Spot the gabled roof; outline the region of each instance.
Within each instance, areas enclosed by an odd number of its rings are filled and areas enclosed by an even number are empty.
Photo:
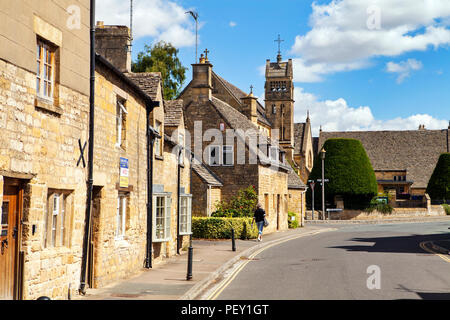
[[[231,128],[237,130],[236,135],[242,139],[249,147],[251,152],[258,155],[258,145],[263,144],[269,144],[273,146],[277,146],[281,151],[285,151],[280,146],[277,141],[268,137],[258,129],[258,127],[244,115],[234,108],[222,100],[218,99],[213,96],[211,102],[212,105],[218,112]],[[287,170],[291,168],[281,163],[278,163],[279,167]],[[249,145],[248,140],[252,140],[256,142],[256,145],[250,144]],[[246,134],[246,137],[242,136],[240,131]],[[267,159],[259,158],[263,162],[267,161]]]
[[[159,72],[145,72],[143,73],[125,73],[125,75],[136,83],[146,94],[150,96],[152,100],[156,100],[157,98],[158,89],[162,80],[161,73]]]
[[[206,183],[209,185],[214,186],[223,186],[223,184],[221,180],[210,170],[209,170],[207,166],[195,160],[192,164],[192,168],[195,173]]]
[[[350,138],[360,140],[366,151],[371,161],[374,170],[407,170],[407,179],[414,181],[413,188],[426,188],[430,177],[441,153],[448,152],[449,145],[448,136],[448,129],[443,130],[425,130],[403,131],[392,131],[338,132],[321,132],[318,151],[320,150],[327,139],[332,138]]]
[[[179,99],[177,100],[165,100],[164,103],[165,118],[164,119],[164,126],[174,127],[178,127],[181,123],[181,120],[183,116],[183,100]]]
[[[305,135],[306,123],[294,123],[294,154],[301,154],[303,150]]]
[[[306,189],[307,187],[302,181],[296,172],[291,168],[288,175],[288,189]]]
[[[235,97],[238,102],[242,105],[242,100],[240,99],[246,97],[249,95],[237,87],[218,75],[213,71],[212,74],[223,84],[225,88],[227,88],[230,93]],[[270,127],[271,127],[271,123],[270,122],[267,118],[265,114],[265,110],[261,103],[257,100],[258,121]]]

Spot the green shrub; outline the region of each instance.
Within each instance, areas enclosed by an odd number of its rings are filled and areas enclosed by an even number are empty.
[[[360,141],[355,139],[333,138],[326,141],[323,148],[326,150],[325,165],[325,179],[329,179],[329,182],[325,184],[325,200],[329,203],[334,203],[334,198],[337,194],[343,197],[345,208],[350,209],[363,209],[367,207],[372,199],[377,193],[377,182],[373,168],[364,148]],[[309,177],[310,180],[322,179],[322,160],[319,154],[315,160],[313,169]],[[322,200],[321,185],[317,182],[315,196],[315,207],[320,209]],[[308,205],[311,206],[311,189],[309,188],[307,192],[307,197]]]
[[[235,232],[235,238],[244,240],[257,238],[258,234],[256,223],[254,223],[252,228],[252,218],[236,218],[214,217],[192,217],[192,226],[193,238],[200,239],[231,239],[231,229],[233,228]]]
[[[381,213],[387,214],[391,214],[393,212],[393,208],[390,204],[386,203],[382,203],[377,200],[378,197],[374,197],[371,201],[369,205],[364,211],[368,213],[372,213],[373,211],[377,211]]]
[[[450,215],[450,206],[448,204],[444,204],[442,205],[447,215]]]
[[[211,215],[214,217],[226,217],[230,218],[249,217],[253,217],[256,206],[258,202],[258,196],[253,185],[246,188],[239,190],[236,196],[232,197],[229,201],[221,201],[216,204],[216,211]]]
[[[292,212],[288,212],[288,227],[294,229],[299,227],[299,223],[297,219],[297,215],[296,214]],[[296,219],[292,219],[293,216]]]
[[[442,153],[430,178],[426,191],[432,200],[450,200],[450,153]]]

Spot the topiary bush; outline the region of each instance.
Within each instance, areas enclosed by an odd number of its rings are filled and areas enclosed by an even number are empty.
[[[376,195],[378,190],[376,177],[370,161],[363,146],[359,140],[339,138],[333,138],[327,140],[323,146],[326,151],[325,164],[325,179],[329,179],[329,182],[325,184],[325,201],[329,203],[334,203],[334,198],[337,194],[343,197],[344,203],[346,209],[366,209],[372,198]],[[312,171],[308,180],[314,180],[321,179],[322,175],[322,160],[320,155],[316,157]],[[322,199],[321,184],[316,182],[315,195],[315,209],[321,208]],[[311,204],[311,189],[309,188],[307,192],[307,200],[309,207]]]
[[[193,238],[200,239],[231,239],[231,229],[234,228],[235,234],[235,238],[244,240],[249,239],[255,239],[258,235],[258,231],[255,223],[252,224],[252,218],[235,218],[213,217],[192,217],[192,226]]]
[[[254,186],[250,186],[246,188],[239,190],[236,196],[232,197],[229,201],[221,201],[216,204],[216,211],[211,215],[214,217],[226,217],[230,218],[247,217],[253,217],[258,201],[258,196]]]
[[[426,191],[432,200],[450,200],[450,153],[443,153],[440,157],[432,174],[428,183],[427,189]]]

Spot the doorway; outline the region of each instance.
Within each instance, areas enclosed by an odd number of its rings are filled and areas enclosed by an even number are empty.
[[[21,232],[19,223],[21,214],[21,200],[22,194],[19,187],[10,184],[5,179],[3,200],[1,204],[1,213],[0,217],[1,221],[0,246],[0,300],[8,300],[19,299],[20,292],[19,287],[19,249],[18,245],[20,240],[20,236]]]
[[[101,213],[101,209],[102,189],[104,187],[98,186],[93,186],[92,203],[92,216],[90,228],[90,232],[88,254],[88,259],[87,282],[89,288],[95,288],[95,259],[96,247],[98,235],[99,221]]]

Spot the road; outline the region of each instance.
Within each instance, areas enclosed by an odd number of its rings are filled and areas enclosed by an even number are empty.
[[[420,244],[425,241],[450,239],[449,226],[448,222],[434,222],[430,223],[416,223],[369,225],[333,225],[338,230],[292,240],[267,249],[261,252],[240,271],[231,283],[222,289],[216,299],[275,300],[356,299],[450,299],[450,262],[421,248]]]

